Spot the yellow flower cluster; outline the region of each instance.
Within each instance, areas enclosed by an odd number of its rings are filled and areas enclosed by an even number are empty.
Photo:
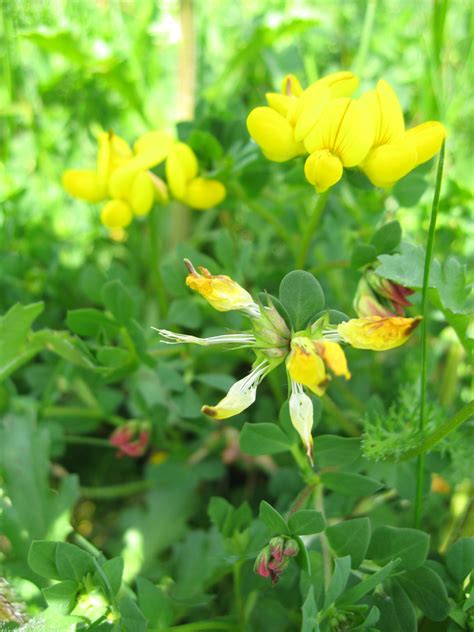
[[[402,110],[395,93],[386,80],[379,81],[376,88],[365,93],[359,98],[351,98],[359,83],[357,77],[350,72],[336,72],[318,81],[304,90],[295,75],[287,75],[283,80],[281,93],[270,93],[266,95],[268,106],[258,107],[251,111],[247,119],[248,132],[269,160],[280,162],[286,161],[298,156],[309,154],[305,163],[305,175],[318,192],[324,192],[341,179],[344,168],[360,168],[374,185],[380,187],[389,187],[416,167],[433,157],[440,149],[445,136],[445,129],[441,123],[434,121],[427,122],[406,131]]]
[[[95,203],[107,200],[101,211],[100,217],[103,225],[109,230],[112,237],[119,240],[123,237],[125,228],[132,222],[133,218],[146,216],[150,211],[155,201],[164,204],[169,200],[169,193],[176,199],[196,209],[202,210],[210,208],[218,204],[225,198],[226,192],[224,185],[216,180],[198,177],[198,161],[192,149],[184,143],[176,142],[169,133],[157,131],[150,131],[141,136],[135,143],[132,149],[126,141],[112,132],[106,132],[99,134],[96,169],[73,169],[65,171],[63,175],[63,184],[67,192],[76,198]],[[149,170],[165,161],[168,184]]]

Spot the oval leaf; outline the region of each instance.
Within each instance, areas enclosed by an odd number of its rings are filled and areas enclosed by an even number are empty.
[[[325,301],[323,291],[319,283],[314,276],[307,272],[299,270],[291,272],[284,277],[280,284],[279,299],[288,313],[292,322],[293,328],[296,331],[304,329],[312,317],[324,308]]]

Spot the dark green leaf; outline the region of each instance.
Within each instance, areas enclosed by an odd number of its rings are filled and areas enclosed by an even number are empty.
[[[33,322],[44,309],[44,303],[40,302],[27,305],[16,304],[5,314],[0,319],[0,381],[4,379],[18,368],[30,360],[41,348],[42,344],[32,344],[29,340],[30,329]]]
[[[265,524],[273,535],[289,535],[290,533],[286,522],[279,512],[268,503],[265,501],[261,501],[259,509],[259,517]]]
[[[69,328],[75,333],[82,336],[95,337],[105,333],[113,335],[117,330],[117,324],[103,312],[99,310],[91,308],[82,308],[68,311],[66,321]]]
[[[383,484],[369,477],[358,474],[352,474],[344,472],[323,472],[321,475],[321,481],[327,488],[346,496],[368,496],[383,487]]]
[[[280,283],[279,298],[290,317],[294,330],[297,331],[305,328],[312,316],[324,308],[324,294],[320,285],[313,275],[307,272],[299,270],[295,270],[286,275]]]
[[[380,584],[398,567],[398,560],[394,560],[372,575],[368,576],[364,580],[347,590],[337,601],[338,605],[343,605],[354,604]]]
[[[369,559],[371,559],[382,565],[395,558],[401,558],[399,569],[414,569],[421,565],[425,560],[428,552],[430,539],[428,534],[418,530],[409,528],[399,528],[384,525],[379,527],[373,532],[367,555]]]
[[[354,268],[359,268],[364,266],[375,261],[377,257],[377,252],[375,247],[371,244],[359,243],[354,248],[351,258],[351,266]]]
[[[410,600],[395,578],[384,583],[384,589],[382,593],[378,593],[374,595],[374,600],[381,613],[380,621],[381,629],[387,632],[416,632],[417,628],[417,622],[415,609]]]
[[[291,515],[288,521],[288,525],[292,534],[297,535],[309,535],[319,533],[325,529],[326,523],[323,515],[319,512],[315,510],[301,510]]]
[[[401,227],[398,221],[395,220],[387,223],[380,227],[375,233],[372,238],[371,243],[375,248],[378,255],[385,253],[389,253],[395,249],[401,241],[402,233]]]
[[[122,557],[116,557],[103,562],[101,569],[108,581],[109,586],[112,591],[112,595],[116,595],[119,591],[121,586],[124,567],[124,561]],[[103,586],[105,593],[108,587]],[[100,578],[100,574],[96,575]]]
[[[123,626],[126,632],[146,632],[148,625],[147,620],[135,602],[130,597],[126,596],[121,599],[119,605],[119,609]]]
[[[356,438],[346,438],[333,435],[322,435],[318,437],[314,447],[314,458],[315,462],[320,468],[333,467],[339,467],[344,465],[348,465],[360,457],[361,453],[360,444],[360,439]]]
[[[40,576],[52,579],[60,580],[61,576],[56,565],[56,551],[58,543],[44,540],[32,541],[29,551],[28,558],[28,563],[32,570]]]
[[[371,533],[370,522],[367,517],[363,517],[345,521],[331,526],[326,529],[326,535],[333,550],[339,558],[350,554],[353,568],[358,568],[361,563],[365,559]]]
[[[101,295],[105,306],[112,314],[120,325],[126,326],[135,315],[135,306],[132,297],[127,289],[119,279],[116,279],[107,283],[103,286]]]
[[[347,584],[351,571],[351,560],[350,556],[343,556],[345,557],[335,559],[335,567],[325,596],[324,605],[325,609],[335,602],[344,590]]]
[[[173,617],[173,613],[169,598],[165,594],[162,589],[156,586],[148,580],[139,576],[136,581],[137,585],[138,605],[144,616],[147,618],[150,628],[157,628],[165,630],[171,625]]]
[[[245,423],[240,434],[240,447],[243,452],[251,455],[274,454],[289,450],[292,448],[292,442],[279,426],[274,423]]]
[[[434,621],[442,621],[447,617],[450,610],[450,606],[445,586],[436,572],[426,566],[421,566],[415,569],[407,571],[398,577],[397,580],[414,604],[430,619]]]
[[[446,555],[446,564],[452,576],[460,583],[463,583],[468,574],[472,572],[474,568],[474,538],[462,538],[451,546]]]
[[[85,575],[95,570],[93,559],[91,555],[82,549],[69,543],[59,542],[56,547],[55,560],[57,569],[61,579],[71,579],[79,582],[82,581]]]
[[[79,589],[79,585],[76,581],[70,580],[65,580],[43,589],[43,593],[49,607],[61,614],[68,614],[74,609],[76,595]]]
[[[302,607],[302,621],[301,632],[319,632],[319,626],[317,622],[317,617],[318,611],[314,595],[314,589],[312,585],[308,592],[305,600]]]

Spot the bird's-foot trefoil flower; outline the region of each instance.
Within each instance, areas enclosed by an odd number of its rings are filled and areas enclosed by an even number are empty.
[[[238,414],[250,407],[255,401],[258,387],[267,375],[284,362],[290,387],[289,396],[289,409],[291,421],[302,442],[308,458],[312,462],[313,436],[313,404],[308,392],[319,397],[323,396],[332,379],[351,378],[342,344],[349,344],[355,348],[381,351],[400,346],[407,340],[420,321],[419,317],[413,318],[372,316],[347,320],[337,323],[330,323],[330,311],[324,312],[302,330],[295,331],[279,301],[268,294],[260,294],[257,301],[243,288],[229,277],[224,275],[211,275],[204,267],[197,272],[191,262],[186,260],[186,266],[190,272],[186,281],[191,288],[196,290],[218,311],[239,310],[249,318],[250,326],[248,331],[237,332],[204,338],[157,329],[166,344],[189,343],[204,346],[221,345],[252,349],[256,358],[249,374],[233,384],[225,397],[215,405],[204,405],[201,411],[215,420],[223,420]]]
[[[410,307],[412,303],[406,298],[415,292],[411,289],[379,276],[376,271],[376,268],[369,266],[364,272],[359,282],[353,305],[355,311],[360,317],[375,316],[389,317],[394,316],[404,316],[406,308]]]
[[[360,167],[374,185],[383,188],[388,188],[419,165],[429,160],[439,152],[446,135],[446,130],[440,122],[432,121],[424,123],[406,131],[402,109],[395,93],[386,81],[380,79],[376,88],[364,94],[360,99],[375,124],[375,132],[372,148],[365,158]]]
[[[178,142],[172,146],[166,159],[166,177],[170,191],[174,198],[197,210],[205,210],[216,206],[222,202],[226,195],[226,190],[223,184],[218,180],[199,176],[199,167],[197,158],[193,150],[186,143]]]
[[[274,586],[277,583],[281,574],[285,571],[289,564],[291,559],[298,555],[300,547],[296,540],[287,536],[276,536],[271,539],[268,544],[260,552],[256,559],[254,566],[254,572],[264,578],[270,578]]]
[[[120,458],[126,456],[137,458],[143,455],[147,449],[150,438],[150,427],[148,422],[130,421],[116,429],[109,438],[110,444],[118,448],[117,455]]]

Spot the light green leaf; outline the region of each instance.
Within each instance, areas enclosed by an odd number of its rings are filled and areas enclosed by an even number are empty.
[[[326,529],[326,535],[331,547],[339,558],[350,554],[353,568],[358,568],[366,556],[367,549],[369,544],[371,530],[369,518],[365,517],[345,521],[331,526]]]
[[[400,528],[383,525],[379,527],[373,532],[368,551],[368,558],[373,560],[382,565],[395,558],[401,558],[399,569],[414,569],[421,565],[426,559],[428,552],[430,538],[428,534],[418,530],[409,528]]]
[[[265,501],[261,501],[259,509],[259,517],[265,524],[273,535],[289,535],[290,533],[286,522],[279,512],[268,503]]]
[[[369,477],[358,474],[354,474],[343,472],[323,472],[321,475],[321,481],[324,486],[331,490],[346,496],[367,496],[372,494],[383,487],[382,483]]]
[[[279,426],[274,423],[245,423],[240,434],[240,448],[245,454],[254,455],[274,454],[290,450],[292,446],[292,442]]]

